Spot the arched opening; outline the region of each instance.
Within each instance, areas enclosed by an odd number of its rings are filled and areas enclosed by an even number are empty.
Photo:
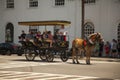
[[[5,42],[13,42],[14,36],[14,27],[12,23],[8,23],[5,30]]]
[[[118,39],[118,42],[120,42],[120,22],[118,25],[118,32],[117,30],[118,34],[117,32]]]
[[[85,36],[89,36],[90,34],[94,33],[94,26],[91,22],[87,22],[86,24],[85,22],[84,30],[84,34]]]

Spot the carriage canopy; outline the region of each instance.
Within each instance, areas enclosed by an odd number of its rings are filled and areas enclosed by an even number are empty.
[[[66,26],[72,23],[69,21],[58,20],[54,20],[52,21],[28,21],[18,22],[19,25],[30,26],[47,26],[58,25],[62,25]]]

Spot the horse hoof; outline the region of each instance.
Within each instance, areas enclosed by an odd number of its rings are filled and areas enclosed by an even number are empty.
[[[86,60],[86,64],[90,65],[90,61],[88,60]]]
[[[72,63],[75,64],[75,62]]]
[[[80,64],[78,61],[77,64]]]
[[[87,63],[87,65],[90,65],[90,63]]]

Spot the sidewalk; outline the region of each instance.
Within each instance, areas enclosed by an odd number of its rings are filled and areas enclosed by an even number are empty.
[[[102,61],[115,62],[120,62],[120,58],[111,58],[99,57],[91,57],[91,60],[95,61],[93,60],[98,61]]]

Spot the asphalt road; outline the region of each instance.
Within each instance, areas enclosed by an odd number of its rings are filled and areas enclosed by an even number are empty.
[[[0,55],[0,80],[120,80],[120,62],[115,61],[111,61],[104,58],[104,60],[100,59],[93,59],[92,57],[91,64],[92,65],[86,65],[84,59],[80,60],[80,64],[72,64],[72,60],[70,59],[66,62],[62,62],[59,58],[55,58],[53,62],[44,62],[39,59],[39,57],[36,57],[34,61],[26,61],[26,60],[23,54],[23,56],[11,55],[13,56],[6,56]]]

